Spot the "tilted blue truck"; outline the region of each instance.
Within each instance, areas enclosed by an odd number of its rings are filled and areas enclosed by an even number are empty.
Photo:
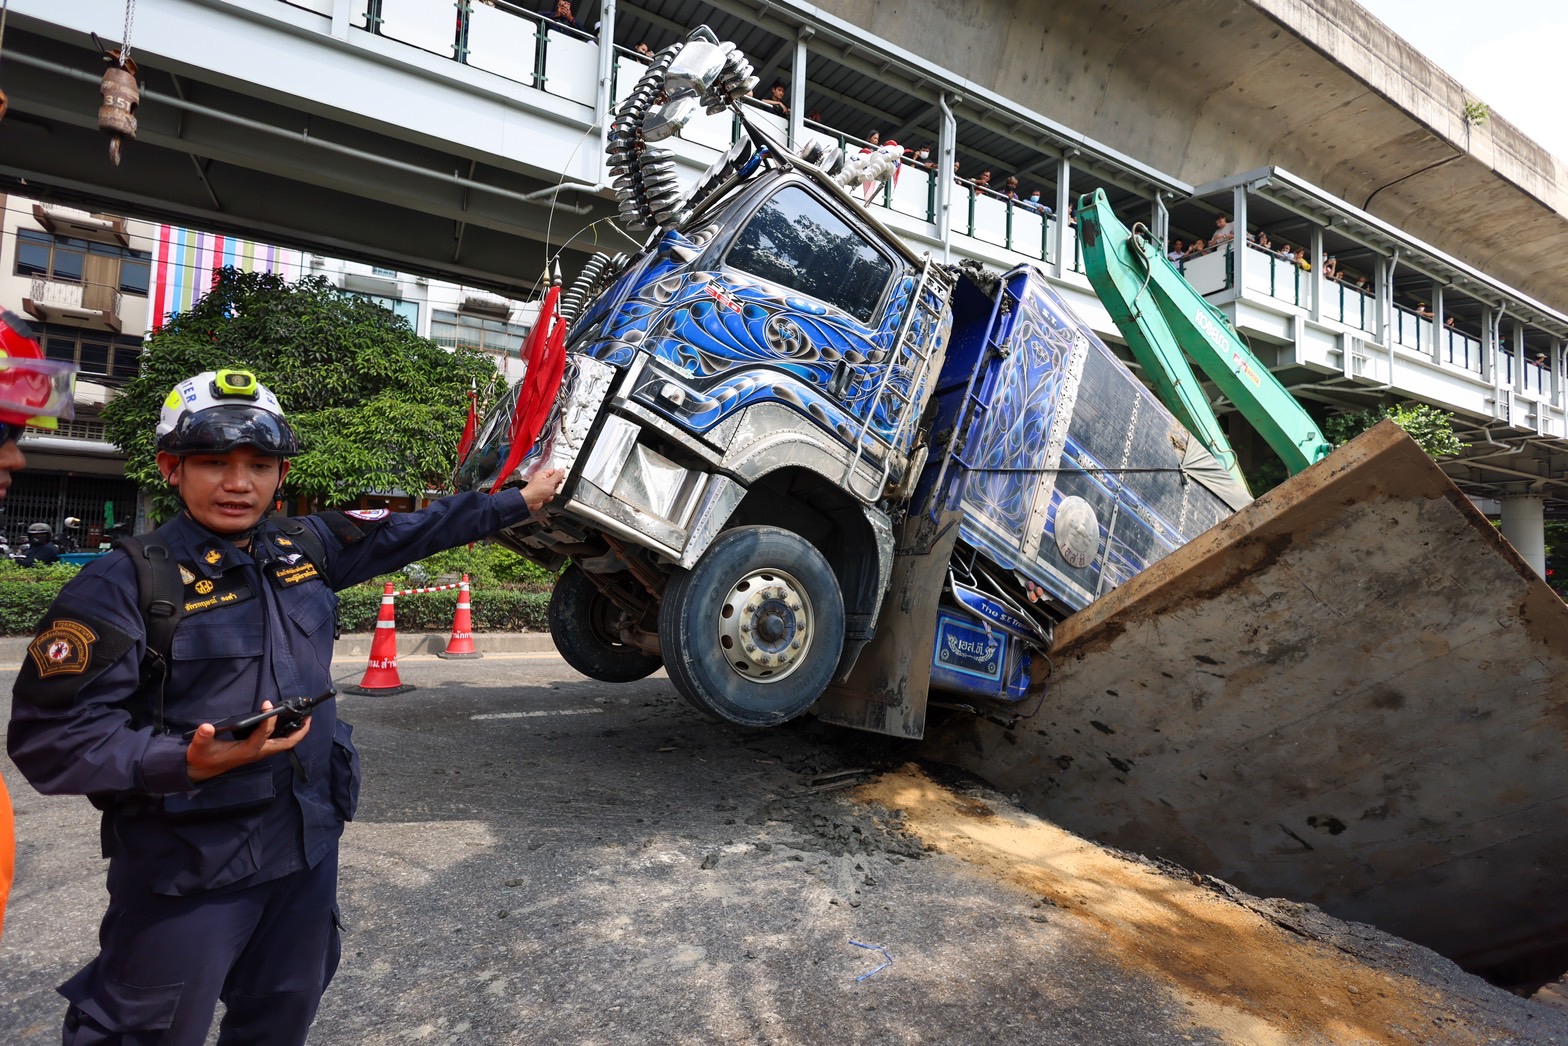
[[[611,147],[630,221],[652,235],[633,258],[599,259],[566,297],[570,323],[566,377],[544,433],[522,463],[566,468],[569,479],[543,519],[501,534],[501,541],[546,565],[567,564],[551,604],[551,631],[565,659],[589,676],[608,681],[636,679],[663,665],[677,689],[702,711],[746,725],[776,725],[812,708],[834,721],[904,736],[920,736],[928,693],[952,702],[1011,702],[1021,699],[1054,625],[1251,500],[1237,473],[1168,411],[1032,267],[996,274],[917,256],[833,177],[844,159],[822,149],[796,157],[748,121],[746,133],[690,193],[670,191],[669,158],[646,139],[662,113],[700,91],[699,76],[738,59],[701,39],[659,59],[618,116]],[[459,472],[464,487],[495,483],[523,382],[493,412]]]

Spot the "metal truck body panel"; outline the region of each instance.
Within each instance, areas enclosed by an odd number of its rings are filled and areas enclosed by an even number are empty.
[[[1057,626],[1050,677],[1039,671],[1026,718],[1009,728],[979,717],[954,717],[929,731],[923,754],[970,768],[1070,830],[1225,879],[1254,892],[1314,902],[1336,916],[1374,923],[1480,970],[1568,944],[1561,871],[1568,858],[1568,802],[1562,780],[1568,734],[1568,609],[1412,440],[1385,422]]]
[[[992,563],[1012,573],[1026,595],[1037,591],[1063,614],[1078,610],[1230,514],[1232,508],[1188,472],[1193,439],[1156,397],[1070,309],[1038,270],[1025,266],[1003,276],[999,298],[1007,307],[991,309],[980,344],[995,349],[978,361],[951,351],[938,388],[954,388],[981,367],[971,388],[966,429],[949,466],[963,513],[962,540]]]

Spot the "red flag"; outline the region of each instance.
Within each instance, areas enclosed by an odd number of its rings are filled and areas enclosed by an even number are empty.
[[[491,491],[495,493],[511,476],[538,436],[538,425],[529,426],[537,414],[541,424],[544,412],[536,411],[533,402],[543,381],[552,344],[551,329],[557,318],[557,306],[560,293],[560,285],[553,285],[547,293],[535,325],[529,335],[522,352],[527,361],[527,370],[520,382],[509,437],[509,451]],[[563,322],[561,340],[564,346],[564,326]],[[551,391],[550,402],[555,397]]]
[[[476,434],[477,420],[475,391],[471,390],[468,394],[468,412],[464,429],[457,448],[457,461],[459,465],[463,462],[472,446]]]
[[[542,356],[537,366],[531,366],[526,393],[528,413],[522,418],[519,435],[529,446],[538,437],[557,396],[565,361],[564,345],[567,323],[556,316]]]

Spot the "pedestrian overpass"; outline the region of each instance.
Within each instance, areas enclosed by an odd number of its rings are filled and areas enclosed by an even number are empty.
[[[868,202],[891,228],[944,258],[972,257],[997,268],[1028,260],[1043,267],[1084,318],[1113,341],[1117,335],[1083,275],[1072,224],[1060,220],[1078,193],[1104,186],[1121,215],[1165,235],[1224,212],[1286,224],[1304,247],[1362,253],[1370,282],[1365,291],[1290,272],[1241,248],[1202,258],[1193,273],[1266,361],[1301,397],[1360,407],[1392,394],[1455,409],[1475,446],[1451,471],[1474,495],[1511,498],[1534,534],[1545,503],[1568,505],[1568,404],[1563,378],[1568,317],[1285,172],[1268,168],[1195,188],[795,0],[752,7],[739,0],[604,0],[597,15],[599,39],[498,0],[146,0],[133,7],[128,36],[142,85],[138,135],[116,168],[97,128],[98,82],[106,65],[92,36],[115,48],[127,34],[127,7],[104,0],[12,0],[0,71],[11,109],[0,125],[0,188],[26,195],[228,232],[528,296],[557,255],[568,281],[591,254],[635,247],[617,227],[601,149],[608,115],[647,62],[630,47],[642,39],[660,47],[702,21],[743,46],[763,77],[789,80],[791,117],[762,114],[783,138],[836,137],[853,152],[869,125],[910,147],[927,140],[938,147],[934,171],[909,164]],[[694,181],[734,138],[732,119],[699,117],[673,145],[685,180]],[[1051,214],[951,177],[958,157],[967,176],[983,164],[1044,185]],[[1398,298],[1414,285],[1436,304],[1437,315],[1414,315]],[[1444,328],[1444,308],[1466,326]]]

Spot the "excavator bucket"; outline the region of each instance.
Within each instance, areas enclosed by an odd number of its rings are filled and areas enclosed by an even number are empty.
[[[928,724],[925,754],[966,767],[1074,832],[1225,879],[1255,893],[1290,897],[1423,943],[1478,972],[1514,971],[1568,952],[1564,875],[1568,853],[1568,608],[1407,435],[1386,421],[1148,568],[1057,626],[1049,679],[1037,669],[1038,712],[1028,700],[1012,724],[968,715]]]

